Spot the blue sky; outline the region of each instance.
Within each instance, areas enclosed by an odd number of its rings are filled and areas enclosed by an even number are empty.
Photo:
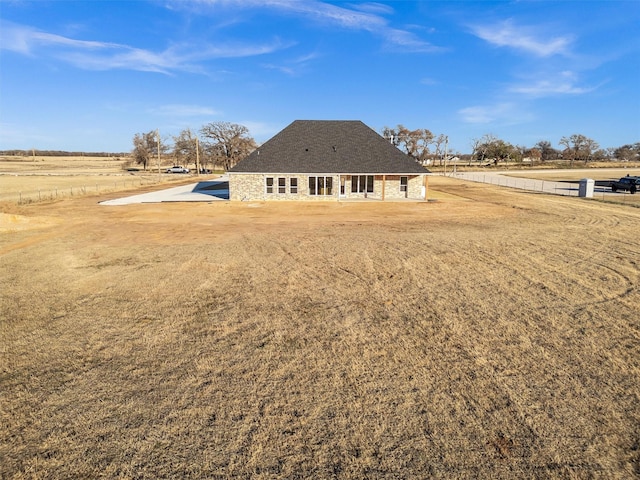
[[[469,153],[472,139],[489,133],[513,144],[528,146],[547,139],[556,147],[561,137],[580,132],[607,148],[640,141],[640,1],[442,1],[330,2],[314,0],[262,0],[38,1],[0,0],[0,148],[129,152],[134,134],[158,129],[166,139],[186,128],[198,131],[205,123],[223,121],[244,124],[256,140],[262,143],[296,119],[359,119],[377,131],[400,124],[448,135],[450,150]]]

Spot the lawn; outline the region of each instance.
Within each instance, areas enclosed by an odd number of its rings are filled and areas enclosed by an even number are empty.
[[[640,256],[640,209],[581,199],[520,192],[443,177],[429,179],[435,202],[420,202],[151,204],[109,207],[96,204],[114,194],[21,205],[0,203],[0,423],[0,478],[340,478],[629,478],[640,475]]]

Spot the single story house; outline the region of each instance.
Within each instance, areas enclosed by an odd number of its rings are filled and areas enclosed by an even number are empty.
[[[383,200],[390,199],[405,199],[424,200],[426,196],[428,170],[360,121],[344,121],[296,120],[228,171],[230,200],[333,200],[362,198]]]

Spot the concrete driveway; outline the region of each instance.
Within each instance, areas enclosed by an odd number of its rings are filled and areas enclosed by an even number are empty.
[[[100,202],[101,205],[124,205],[146,203],[179,202],[207,202],[229,200],[229,184],[228,177],[223,176],[213,180],[209,180],[167,189]]]

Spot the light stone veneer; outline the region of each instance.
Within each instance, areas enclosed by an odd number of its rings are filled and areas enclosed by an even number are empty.
[[[229,173],[229,180],[230,200],[235,201],[295,200],[300,201],[337,201],[341,199],[372,199],[383,200],[383,182],[384,184],[384,200],[397,200],[401,199],[420,200],[425,200],[425,175],[402,175],[408,177],[408,184],[406,192],[400,190],[400,175],[374,175],[374,192],[365,194],[351,191],[351,175],[338,175],[278,174]],[[309,195],[309,176],[318,176],[333,177],[332,195]],[[273,193],[266,193],[266,177],[274,178]],[[290,184],[290,178],[298,178],[298,193],[291,193]],[[286,183],[285,193],[278,193],[278,178],[286,178]],[[344,182],[345,195],[340,195],[340,181]]]

